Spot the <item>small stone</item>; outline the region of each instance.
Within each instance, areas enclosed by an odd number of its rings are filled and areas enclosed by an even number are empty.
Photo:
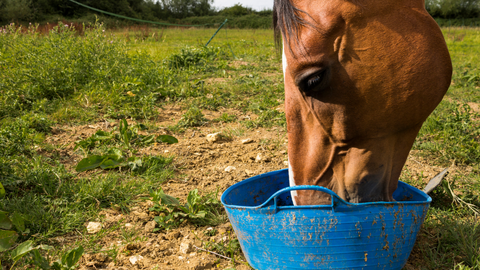
[[[228,166],[225,168],[225,172],[230,172],[236,170],[236,167],[232,166]]]
[[[143,256],[139,255],[134,255],[136,256],[131,256],[129,259],[130,263],[133,265],[138,264],[136,263],[144,259]]]
[[[268,162],[272,160],[267,156],[261,153],[258,153],[256,158],[255,161],[256,162]]]
[[[187,239],[184,239],[180,245],[179,251],[181,252],[179,253],[185,254],[189,253],[193,251],[193,246],[191,241]]]
[[[126,228],[130,229],[134,227],[134,225],[130,223],[126,223],[125,226]]]
[[[99,222],[89,222],[87,226],[87,232],[91,234],[98,233],[102,228],[102,224]]]
[[[245,172],[248,176],[250,176],[255,175],[255,171],[250,170],[246,169]]]
[[[206,137],[207,141],[211,143],[217,142],[217,141],[221,140],[222,136],[220,132],[216,132],[218,133],[208,134]]]
[[[164,150],[164,153],[169,153],[169,150]]]
[[[241,140],[242,145],[243,144],[247,144],[252,142],[254,141],[250,138],[246,138],[248,139]]]
[[[156,221],[150,221],[146,223],[144,228],[145,232],[153,232],[154,228],[155,230],[156,225]]]
[[[283,161],[283,165],[286,166],[288,166],[288,161]]]

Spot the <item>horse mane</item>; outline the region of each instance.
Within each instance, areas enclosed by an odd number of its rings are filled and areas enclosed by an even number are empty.
[[[278,52],[281,48],[282,40],[282,35],[290,50],[292,53],[291,44],[292,39],[295,45],[300,45],[299,33],[301,26],[310,26],[314,28],[318,28],[303,18],[300,14],[305,14],[311,18],[306,12],[297,8],[292,4],[291,0],[274,0],[273,13],[273,20],[274,34],[275,46]]]

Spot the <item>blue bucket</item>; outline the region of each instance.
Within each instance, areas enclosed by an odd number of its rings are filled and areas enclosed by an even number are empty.
[[[413,247],[419,230],[427,212],[431,198],[421,191],[400,181],[393,195],[395,202],[347,203],[328,188],[316,186],[301,186],[289,187],[288,170],[284,169],[260,175],[247,179],[232,186],[223,193],[221,200],[227,212],[230,221],[238,238],[245,256],[251,266],[258,270],[271,269],[400,269],[405,265]],[[317,190],[330,194],[332,198],[332,205],[294,206],[290,196],[291,190]]]

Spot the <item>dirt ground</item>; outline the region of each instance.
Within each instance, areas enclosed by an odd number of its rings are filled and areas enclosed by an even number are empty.
[[[176,136],[179,140],[179,144],[156,144],[141,150],[139,154],[151,154],[174,155],[175,159],[174,164],[178,169],[175,177],[162,185],[165,193],[184,200],[190,190],[197,188],[204,194],[219,190],[219,195],[228,187],[240,181],[252,176],[287,167],[287,148],[286,129],[281,127],[250,129],[243,127],[241,122],[246,119],[254,119],[256,115],[245,115],[238,111],[221,111],[216,112],[204,111],[205,117],[210,120],[217,118],[223,113],[235,114],[240,121],[228,124],[220,123],[210,123],[206,126],[188,129],[185,133]],[[132,206],[128,215],[114,209],[106,209],[101,212],[99,219],[91,222],[100,222],[107,232],[96,242],[99,252],[94,254],[84,254],[80,262],[80,269],[222,269],[234,268],[238,270],[251,268],[241,262],[245,258],[238,258],[235,263],[219,256],[201,250],[202,244],[208,241],[225,242],[235,237],[229,222],[213,228],[193,226],[185,223],[180,228],[161,232],[151,232],[155,227],[154,214],[147,209],[154,204],[150,201],[144,201]],[[63,157],[62,163],[72,170],[74,166],[82,157],[73,151],[76,141],[87,138],[98,130],[110,131],[117,124],[106,121],[84,126],[59,126],[54,129],[54,134],[47,139],[49,143],[59,146],[59,155]],[[404,169],[412,178],[422,175],[425,182],[444,169],[431,165],[429,161],[416,156],[414,151],[409,158]],[[175,124],[183,114],[182,110],[174,106],[164,107],[156,126],[167,126]],[[405,269],[417,269],[416,265],[421,265],[421,253],[415,248]],[[207,141],[207,135],[221,131],[227,137],[213,142]],[[137,241],[125,241],[125,235],[131,230],[139,237]],[[58,245],[73,241],[67,238],[57,238]],[[159,129],[157,135],[168,133],[167,129]],[[207,234],[215,229],[217,234]],[[455,165],[450,172],[455,173]]]

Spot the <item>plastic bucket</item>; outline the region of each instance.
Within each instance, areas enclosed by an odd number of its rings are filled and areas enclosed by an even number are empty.
[[[401,181],[393,195],[396,202],[347,203],[330,190],[320,186],[301,186],[289,187],[288,169],[266,173],[250,178],[233,185],[224,192],[221,199],[239,241],[244,254],[250,265],[257,269],[403,269],[415,242],[417,234],[426,215],[431,199],[427,194]],[[290,196],[291,190],[317,190],[330,194],[332,198],[332,205],[294,206]]]

